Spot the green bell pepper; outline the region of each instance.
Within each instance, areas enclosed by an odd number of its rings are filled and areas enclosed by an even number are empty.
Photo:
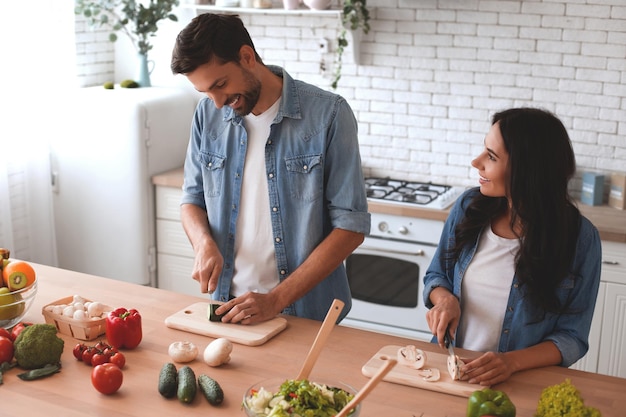
[[[516,413],[516,408],[507,395],[503,392],[485,388],[486,389],[476,391],[471,394],[468,400],[467,417],[493,416],[502,417],[515,417]]]

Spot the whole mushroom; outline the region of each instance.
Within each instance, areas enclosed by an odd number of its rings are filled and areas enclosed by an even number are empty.
[[[206,347],[204,351],[203,358],[205,363],[210,366],[215,367],[228,363],[230,360],[230,353],[232,352],[233,346],[229,340],[225,338],[218,338],[213,341]]]

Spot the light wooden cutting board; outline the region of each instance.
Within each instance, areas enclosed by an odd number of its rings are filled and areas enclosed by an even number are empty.
[[[167,317],[165,321],[166,326],[171,328],[212,337],[216,338],[223,337],[228,338],[231,342],[251,346],[261,345],[286,328],[287,324],[287,320],[283,317],[279,317],[257,324],[249,325],[215,322],[210,322],[207,316],[208,302],[198,302],[187,307]]]
[[[399,363],[382,379],[385,381],[450,394],[465,397],[469,397],[474,391],[482,389],[486,387],[478,384],[472,384],[462,381],[454,381],[450,376],[447,369],[447,354],[428,351],[425,351],[426,357],[426,363],[424,368],[438,368],[440,372],[441,376],[440,380],[435,382],[425,381],[419,373],[419,371],[403,365]],[[396,358],[398,349],[402,346],[388,345],[381,348],[362,368],[362,374],[368,377],[372,377],[382,365],[383,361],[389,358]]]

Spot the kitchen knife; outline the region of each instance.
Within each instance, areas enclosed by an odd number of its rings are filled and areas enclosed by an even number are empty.
[[[450,328],[449,325],[445,332],[444,339],[444,345],[448,350],[449,355],[454,358],[455,356],[453,345],[450,335]]]

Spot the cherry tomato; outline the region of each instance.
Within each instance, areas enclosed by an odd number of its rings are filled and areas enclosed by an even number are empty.
[[[86,365],[90,365],[91,367],[91,360],[93,356],[97,351],[92,347],[87,347],[83,352],[82,356],[82,360]]]
[[[0,336],[8,338],[12,340],[11,333],[9,331],[2,327],[0,327]]]
[[[14,347],[13,342],[9,337],[0,336],[0,364],[7,362],[11,362],[13,358],[14,352]]]
[[[93,368],[91,375],[92,386],[101,393],[107,395],[115,393],[121,387],[123,380],[123,374],[120,368],[116,365],[112,363],[104,363]]]
[[[102,341],[99,341],[93,346],[97,349],[101,351],[103,351],[111,346]]]
[[[91,358],[91,365],[95,367],[95,366],[110,362],[109,361],[109,356],[106,355],[96,350],[96,351]]]
[[[76,359],[80,361],[84,360],[82,358],[82,357],[84,350],[88,348],[87,347],[86,345],[82,343],[78,343],[73,349],[73,354]]]
[[[125,365],[126,360],[124,354],[120,352],[117,352],[110,356],[109,361],[114,364],[118,366],[121,369],[123,369]]]
[[[26,322],[20,322],[13,327],[11,333],[11,338],[14,342],[16,340],[19,334],[23,331],[25,327],[32,325],[34,323]]]

